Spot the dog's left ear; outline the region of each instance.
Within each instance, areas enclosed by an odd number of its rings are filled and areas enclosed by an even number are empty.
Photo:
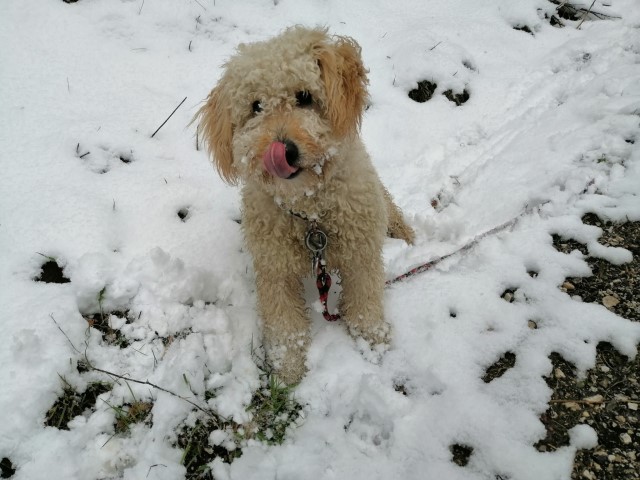
[[[324,84],[326,95],[326,105],[324,105],[327,115],[332,124],[333,131],[341,136],[346,136],[356,132],[360,126],[363,112],[368,96],[366,88],[368,83],[367,72],[363,65],[360,54],[361,50],[356,41],[348,37],[337,36],[320,43],[314,48],[317,61],[321,71],[321,77]]]

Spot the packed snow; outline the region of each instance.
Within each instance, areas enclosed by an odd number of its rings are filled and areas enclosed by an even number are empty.
[[[392,347],[382,357],[349,336],[343,324],[325,322],[314,309],[307,375],[292,395],[303,408],[281,445],[235,437],[223,429],[211,431],[209,442],[243,451],[230,465],[218,458],[209,465],[215,479],[478,479],[568,480],[575,451],[597,445],[596,433],[585,425],[572,429],[570,446],[542,453],[533,446],[546,435],[540,419],[552,395],[543,378],[551,371],[550,353],[558,352],[582,373],[594,365],[597,343],[606,341],[631,358],[640,340],[640,327],[595,304],[587,304],[558,289],[566,277],[591,274],[582,252],[558,253],[551,244],[553,233],[586,244],[590,254],[618,264],[631,261],[630,251],[599,245],[600,230],[579,221],[584,212],[594,212],[613,221],[640,220],[640,12],[636,0],[597,0],[593,7],[611,18],[567,21],[564,29],[549,24],[557,6],[546,0],[446,0],[397,2],[168,0],[82,0],[68,5],[61,0],[5,0],[0,4],[0,163],[0,308],[4,340],[0,352],[0,458],[9,458],[16,469],[13,479],[184,479],[183,452],[175,443],[179,430],[202,414],[193,403],[239,424],[251,424],[250,400],[261,384],[259,347],[262,329],[256,312],[252,265],[241,236],[238,190],[222,183],[197,141],[190,120],[220,76],[223,63],[238,43],[263,40],[294,24],[328,26],[332,33],[351,36],[360,43],[370,75],[370,102],[361,133],[383,181],[418,234],[415,247],[390,238],[385,245],[385,265],[390,279],[430,260],[458,251],[430,270],[389,286],[385,294],[386,315],[394,330]],[[71,420],[68,431],[45,425],[45,417],[66,384],[81,392],[97,380],[113,384],[89,410]],[[153,402],[152,422],[133,425],[128,434],[114,434],[115,408],[135,400]],[[102,311],[127,342],[124,348],[109,343],[84,317]],[[481,380],[487,368],[508,351],[517,357],[513,368],[488,384]],[[58,284],[35,281],[48,258],[56,260],[70,282]],[[415,103],[407,94],[425,79],[438,85],[431,100]],[[77,367],[86,359],[96,368],[156,385],[176,394]],[[453,464],[450,446],[458,444],[474,449],[465,467]],[[470,98],[459,106],[442,94],[448,90]],[[152,139],[151,135],[185,96],[187,100]],[[514,292],[513,303],[500,298],[507,289]]]

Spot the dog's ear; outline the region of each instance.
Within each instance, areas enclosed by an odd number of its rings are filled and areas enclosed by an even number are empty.
[[[235,185],[238,181],[238,172],[233,164],[232,145],[233,128],[229,102],[226,98],[225,89],[223,80],[212,90],[208,97],[205,105],[201,107],[194,117],[194,121],[199,119],[198,131],[208,148],[219,174],[227,183]]]
[[[366,70],[363,65],[360,54],[360,46],[352,38],[336,36],[330,41],[324,41],[317,44],[314,50],[319,67],[326,94],[326,101],[325,110],[334,130],[338,135],[345,136],[354,133],[359,129],[365,105],[368,97],[366,87],[368,83]]]

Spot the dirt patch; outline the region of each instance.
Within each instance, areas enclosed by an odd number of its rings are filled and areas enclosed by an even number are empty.
[[[452,461],[459,466],[463,467],[467,465],[470,457],[473,452],[473,448],[469,446],[459,444],[451,445],[449,449],[452,454]]]
[[[460,93],[455,93],[450,89],[443,92],[443,94],[447,99],[456,104],[456,106],[460,106],[465,103],[469,100],[470,96],[469,92],[465,89]]]
[[[64,385],[62,394],[48,411],[45,417],[45,425],[64,430],[69,430],[68,423],[77,416],[82,414],[86,411],[95,411],[96,403],[99,395],[108,391],[111,389],[111,385],[106,383],[96,382],[89,384],[85,391],[81,393],[75,391],[73,387],[62,378]]]
[[[507,351],[497,361],[486,369],[485,374],[482,379],[485,383],[489,383],[495,379],[501,377],[507,371],[515,366],[516,360],[516,355],[512,352]]]
[[[216,458],[221,458],[225,463],[230,463],[242,453],[241,449],[237,448],[233,439],[235,435],[232,425],[218,418],[198,419],[193,426],[184,426],[178,435],[176,446],[184,450],[181,463],[187,469],[186,479],[213,480],[213,476],[208,464]],[[210,441],[211,434],[216,431],[225,433],[232,438],[221,444],[213,445]]]
[[[46,257],[47,261],[41,266],[41,274],[33,280],[46,283],[68,283],[71,281],[64,274],[62,267],[57,263],[56,259],[50,257]]]
[[[434,93],[437,88],[437,84],[435,82],[431,82],[427,80],[423,80],[418,82],[418,87],[412,90],[408,93],[409,98],[419,103],[423,103],[431,99]]]
[[[518,31],[522,31],[531,35],[534,36],[533,32],[529,26],[525,25],[515,25],[517,26],[513,26],[513,29]]]
[[[128,311],[122,312],[115,311],[113,312],[99,312],[85,315],[83,318],[87,321],[89,327],[96,329],[100,332],[105,343],[117,346],[120,348],[125,348],[129,346],[131,342],[124,335],[120,330],[112,327],[112,317],[125,320],[125,323],[131,323],[131,319]]]
[[[16,471],[12,463],[9,458],[5,457],[0,460],[0,478],[11,478]]]
[[[588,424],[598,433],[598,444],[593,450],[582,450],[577,453],[571,479],[626,480],[636,480],[640,478],[640,416],[638,412],[640,405],[640,355],[631,361],[607,343],[602,343],[597,346],[596,365],[592,370],[588,371],[584,379],[577,379],[574,366],[557,354],[549,356],[553,366],[552,373],[544,379],[553,391],[549,409],[540,417],[547,430],[547,436],[535,445],[541,451],[553,451],[569,442],[568,430],[579,424]],[[609,246],[624,247],[633,253],[633,262],[621,265],[613,265],[601,259],[587,258],[593,273],[592,277],[568,277],[561,288],[573,296],[577,295],[585,302],[601,304],[615,313],[632,321],[640,321],[639,295],[640,287],[640,222],[617,224],[603,221],[593,214],[583,216],[583,223],[597,226],[605,230],[599,242]],[[554,246],[565,254],[577,249],[587,254],[585,246],[573,240],[564,240],[554,236]]]

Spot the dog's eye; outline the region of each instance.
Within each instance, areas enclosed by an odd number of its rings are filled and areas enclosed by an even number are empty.
[[[301,91],[296,93],[296,97],[297,105],[302,107],[311,105],[313,101],[313,98],[311,94],[307,91]]]
[[[262,110],[263,109],[261,104],[260,101],[257,100],[252,103],[252,110],[254,114],[257,113],[261,112]]]

